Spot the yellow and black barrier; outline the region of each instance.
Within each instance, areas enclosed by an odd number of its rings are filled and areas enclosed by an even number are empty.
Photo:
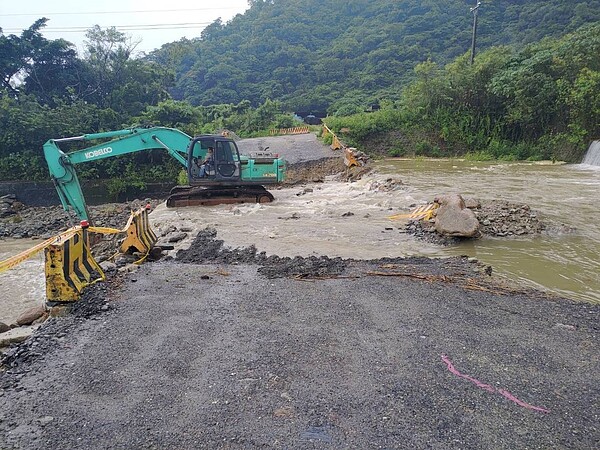
[[[45,255],[46,293],[47,301],[61,301],[66,302],[78,300],[83,290],[87,286],[105,278],[104,273],[91,254],[89,240],[89,233],[113,234],[127,233],[120,247],[122,253],[137,251],[146,255],[135,263],[141,263],[146,257],[158,239],[150,227],[147,208],[142,208],[132,213],[125,227],[121,230],[117,229],[100,227],[88,227],[86,222],[82,222],[82,226],[74,227],[0,263],[0,273],[12,268],[43,250]]]
[[[151,228],[149,222],[148,212],[146,208],[142,208],[136,212],[132,213],[124,231],[127,235],[120,248],[121,252],[126,253],[134,249],[141,253],[148,253],[157,241],[157,237]]]
[[[323,128],[322,135],[324,137],[328,136],[330,133],[332,136],[332,143],[329,147],[333,150],[336,150],[345,149],[345,147],[341,142],[336,134],[325,124],[323,124]]]
[[[353,167],[357,167],[361,165],[356,157],[356,156],[352,148],[346,148],[348,147],[344,148],[344,161],[345,165],[349,168]]]
[[[148,253],[157,241],[157,237],[151,228],[149,222],[148,211],[146,208],[142,208],[137,211],[131,213],[129,220],[123,229],[118,229],[102,227],[90,227],[89,231],[94,233],[107,234],[113,234],[126,233],[126,236],[120,247],[121,253],[128,253],[135,251],[142,253]]]
[[[66,302],[78,300],[85,287],[98,281],[106,279],[104,273],[89,251],[88,228],[84,226],[74,230],[63,238],[59,237],[45,248],[46,299],[48,302],[57,301]]]

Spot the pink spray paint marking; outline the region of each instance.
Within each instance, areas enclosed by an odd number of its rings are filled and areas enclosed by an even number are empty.
[[[447,366],[450,372],[459,377],[467,380],[479,387],[491,393],[497,392],[506,398],[520,406],[529,409],[545,413],[549,413],[550,411],[544,408],[534,406],[522,401],[514,396],[509,392],[503,389],[497,389],[474,378],[468,375],[463,374],[456,369],[450,360],[446,355],[442,355],[442,360]]]

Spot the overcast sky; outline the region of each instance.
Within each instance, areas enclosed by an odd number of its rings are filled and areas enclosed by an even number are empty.
[[[79,0],[22,0],[18,1],[0,0],[0,25],[5,35],[12,34],[20,35],[23,29],[27,28],[36,20],[42,17],[50,18],[43,33],[48,40],[62,38],[77,45],[79,52],[85,39],[85,30],[97,24],[104,28],[111,26],[115,26],[136,40],[142,40],[136,50],[149,52],[165,43],[175,41],[183,37],[193,38],[199,37],[203,28],[220,17],[225,23],[238,14],[243,14],[248,8],[247,0],[107,0],[99,2]]]

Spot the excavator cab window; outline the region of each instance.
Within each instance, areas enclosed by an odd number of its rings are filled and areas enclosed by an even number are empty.
[[[239,178],[239,159],[237,153],[237,149],[232,141],[216,141],[216,157],[215,155],[216,163],[216,170],[219,175],[224,178]]]
[[[192,146],[188,154],[189,160],[192,164],[190,166],[190,175],[199,180],[236,180],[240,178],[240,166],[238,150],[233,141],[223,139],[213,136],[201,136],[194,139],[190,145]],[[214,167],[210,171],[202,170],[201,167],[202,163],[206,158],[209,148],[213,148]]]

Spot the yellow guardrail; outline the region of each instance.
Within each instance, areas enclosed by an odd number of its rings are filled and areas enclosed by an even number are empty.
[[[397,214],[387,217],[391,220],[400,220],[404,219],[413,220],[430,220],[434,215],[436,210],[440,205],[436,203],[429,203],[431,204],[423,205],[418,207],[410,213],[406,214]]]
[[[333,150],[337,150],[345,148],[345,147],[341,142],[336,134],[325,124],[323,124],[323,129],[322,136],[325,137],[329,135],[330,133],[332,136],[332,143],[329,147]]]
[[[131,214],[126,226],[122,229],[118,229],[102,227],[89,227],[82,222],[82,226],[73,227],[52,238],[46,240],[19,254],[0,262],[0,273],[10,269],[38,253],[44,250],[45,258],[46,290],[47,301],[74,301],[79,299],[84,287],[94,283],[105,278],[104,273],[91,254],[88,233],[112,234],[127,233],[120,247],[122,253],[137,251],[146,255],[135,263],[141,263],[146,257],[158,239],[150,227],[147,208],[143,208]]]

